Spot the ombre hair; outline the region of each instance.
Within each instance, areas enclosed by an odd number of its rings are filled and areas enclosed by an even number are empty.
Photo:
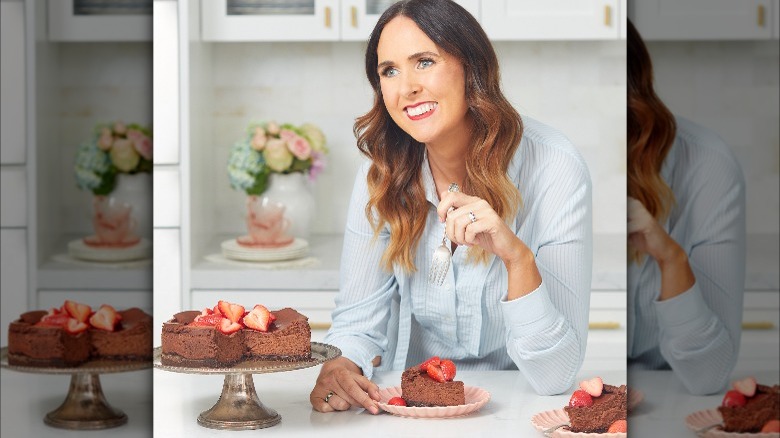
[[[628,76],[627,99],[628,111],[627,131],[628,153],[628,195],[639,200],[656,220],[662,221],[667,218],[675,201],[673,192],[661,175],[662,165],[674,141],[676,130],[676,123],[673,115],[655,93],[653,86],[653,71],[648,51],[635,27],[629,19],[628,24]],[[635,262],[639,258],[634,254],[630,256]]]
[[[497,57],[486,34],[474,17],[459,5],[449,0],[408,0],[395,3],[381,15],[369,39],[365,57],[366,75],[374,91],[374,103],[369,112],[357,118],[354,127],[359,150],[372,161],[367,177],[369,199],[365,212],[373,227],[375,238],[387,224],[390,229],[390,242],[382,258],[382,267],[390,271],[395,263],[408,273],[416,270],[413,257],[423,233],[429,208],[422,180],[422,167],[425,155],[424,145],[413,138],[393,121],[384,104],[377,67],[378,61],[377,49],[381,33],[386,24],[397,16],[409,17],[440,49],[461,61],[465,74],[465,95],[473,128],[468,151],[465,159],[469,194],[483,198],[505,221],[515,216],[521,200],[517,189],[506,173],[522,137],[522,119],[500,90],[500,77]],[[489,255],[476,245],[469,249],[469,259],[486,262]]]

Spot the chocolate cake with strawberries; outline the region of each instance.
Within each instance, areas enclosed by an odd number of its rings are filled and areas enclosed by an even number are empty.
[[[178,313],[170,320],[163,324],[161,361],[163,365],[187,367],[221,367],[230,366],[245,360],[275,360],[290,361],[307,360],[311,358],[311,330],[306,317],[290,307],[271,312],[263,305],[256,305],[248,312],[240,305],[220,300],[216,306],[199,311],[186,311]]]
[[[570,421],[569,429],[573,432],[596,433],[614,433],[627,431],[627,389],[625,385],[617,386],[605,384],[599,376],[591,379],[580,382],[580,388],[573,393],[568,406],[564,407]]]
[[[725,394],[722,405],[717,408],[723,419],[723,430],[728,432],[751,433],[759,433],[780,432],[780,385],[768,386],[757,383],[755,378],[750,377],[733,382],[732,389]]]
[[[111,306],[103,304],[98,310],[93,312],[90,306],[67,299],[61,308],[53,308],[48,311],[39,310],[24,313],[9,325],[8,344],[8,360],[10,365],[38,367],[75,367],[91,360],[132,361],[152,360],[152,317],[136,307],[118,312]]]
[[[410,368],[403,372],[401,380],[401,387],[402,393],[401,400],[390,400],[389,404],[423,407],[465,405],[464,383],[460,381],[454,381],[456,370],[455,364],[450,360],[434,356],[421,364]]]

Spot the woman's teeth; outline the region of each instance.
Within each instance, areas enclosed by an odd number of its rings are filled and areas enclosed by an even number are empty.
[[[424,103],[417,106],[407,108],[407,113],[411,116],[418,116],[430,111],[437,107],[437,103]]]

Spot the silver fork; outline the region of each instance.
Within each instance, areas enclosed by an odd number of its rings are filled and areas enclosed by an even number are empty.
[[[449,269],[451,261],[451,252],[450,245],[447,244],[446,227],[446,222],[443,226],[445,232],[443,236],[441,245],[434,251],[433,257],[430,268],[428,280],[432,285],[441,286],[445,279]],[[451,183],[448,189],[448,192],[459,192],[459,187],[457,183]],[[451,207],[448,211],[449,212],[455,209]]]

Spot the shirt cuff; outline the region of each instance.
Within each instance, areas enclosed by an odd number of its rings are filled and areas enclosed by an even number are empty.
[[[556,316],[558,312],[549,297],[549,293],[543,280],[537,289],[526,295],[508,302],[506,294],[502,297],[501,304],[503,311],[505,324],[510,336],[516,338],[540,331],[555,324]]]
[[[657,319],[659,326],[673,331],[675,327],[685,326],[686,332],[691,325],[697,325],[705,323],[708,319],[710,313],[709,308],[702,295],[697,282],[692,287],[681,294],[667,300],[654,302],[656,309]]]
[[[368,379],[372,378],[374,369],[373,362],[374,357],[382,354],[376,345],[366,340],[353,337],[343,337],[332,339],[325,338],[325,342],[335,346],[341,350],[342,356],[350,360],[360,367],[364,376]]]

